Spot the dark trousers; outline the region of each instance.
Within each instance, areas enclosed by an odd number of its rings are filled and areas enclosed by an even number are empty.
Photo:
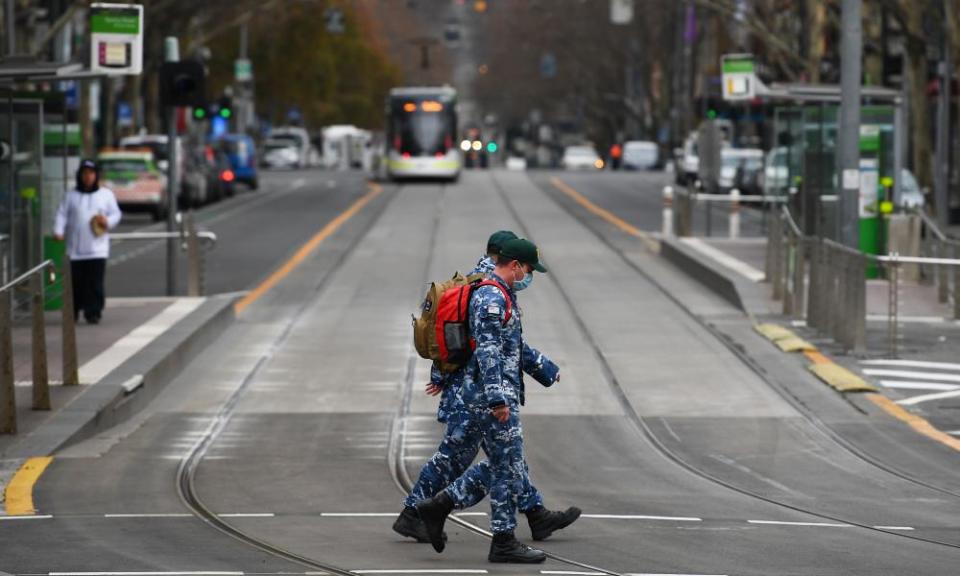
[[[86,320],[100,320],[105,303],[104,283],[106,266],[106,259],[71,260],[71,269],[73,289],[74,309],[76,317],[82,311]]]

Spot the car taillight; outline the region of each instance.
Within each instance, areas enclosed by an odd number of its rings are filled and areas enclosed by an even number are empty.
[[[411,156],[412,155],[408,152],[404,152],[402,155],[404,159],[409,159]]]
[[[231,170],[226,170],[222,172],[221,177],[224,182],[233,182],[235,179],[235,173]]]

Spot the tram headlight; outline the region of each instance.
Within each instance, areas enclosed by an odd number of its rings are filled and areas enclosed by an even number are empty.
[[[476,140],[472,142],[472,149],[475,151],[480,151],[482,148],[482,142],[478,140]]]
[[[471,148],[471,141],[467,139],[465,139],[461,141],[460,145],[460,149],[465,152],[469,151]]]

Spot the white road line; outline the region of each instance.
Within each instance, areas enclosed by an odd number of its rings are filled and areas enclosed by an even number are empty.
[[[724,266],[740,274],[753,282],[759,282],[763,281],[765,277],[765,273],[755,268],[749,264],[730,255],[704,242],[698,238],[682,238],[681,242],[700,252]]]
[[[194,515],[187,513],[114,513],[110,514],[104,514],[104,518],[190,518]]]
[[[960,374],[949,374],[926,372],[920,372],[896,370],[876,369],[863,369],[863,373],[870,376],[888,377],[895,378],[902,378],[910,380],[936,381],[947,382],[955,382],[960,383]]]
[[[960,385],[927,382],[907,381],[899,381],[881,380],[880,384],[886,388],[901,389],[950,391],[960,389]]]
[[[916,528],[905,526],[873,526],[874,529],[884,530],[905,531],[912,531]]]
[[[54,517],[51,515],[0,515],[0,521],[13,520],[28,520],[47,519],[51,519]]]
[[[960,364],[955,363],[935,362],[911,360],[887,359],[876,359],[874,360],[865,360],[860,362],[861,365],[876,366],[882,366],[905,367],[931,369],[949,370],[960,371]]]
[[[960,389],[956,390],[915,396],[910,398],[897,401],[896,404],[910,406],[929,401],[946,399],[960,397]]]
[[[161,572],[147,571],[117,571],[115,572],[49,572],[48,576],[244,576],[244,572],[240,571],[165,571]]]
[[[377,569],[371,570],[350,570],[356,574],[486,574],[489,572],[484,569],[385,569],[381,570]]]
[[[270,518],[275,517],[275,513],[224,513],[222,514],[218,514],[218,517],[225,518]]]
[[[643,515],[629,515],[607,514],[583,514],[580,516],[584,518],[605,519],[636,520],[660,520],[669,521],[692,522],[703,522],[702,518],[692,517],[679,517],[665,516]]]
[[[151,343],[158,337],[205,302],[205,298],[178,298],[146,323],[136,328],[98,355],[84,364],[79,370],[80,381],[85,384],[95,384],[121,364]]]
[[[849,524],[831,523],[817,522],[800,522],[784,521],[762,520],[747,520],[747,522],[751,524],[768,525],[802,526],[823,527],[838,527],[842,528],[853,527]]]
[[[319,515],[323,517],[395,517],[399,514],[395,512],[382,513],[338,512],[323,512]]]

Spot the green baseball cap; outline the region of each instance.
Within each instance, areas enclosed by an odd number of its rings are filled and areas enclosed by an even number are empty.
[[[544,273],[548,271],[546,267],[540,263],[540,252],[536,245],[527,239],[518,238],[505,242],[500,251],[501,262],[503,259],[512,260],[516,260],[522,263],[531,265],[534,270]]]
[[[489,237],[487,245],[487,254],[499,254],[503,246],[507,241],[517,239],[517,235],[513,232],[508,230],[501,230],[494,233]]]

